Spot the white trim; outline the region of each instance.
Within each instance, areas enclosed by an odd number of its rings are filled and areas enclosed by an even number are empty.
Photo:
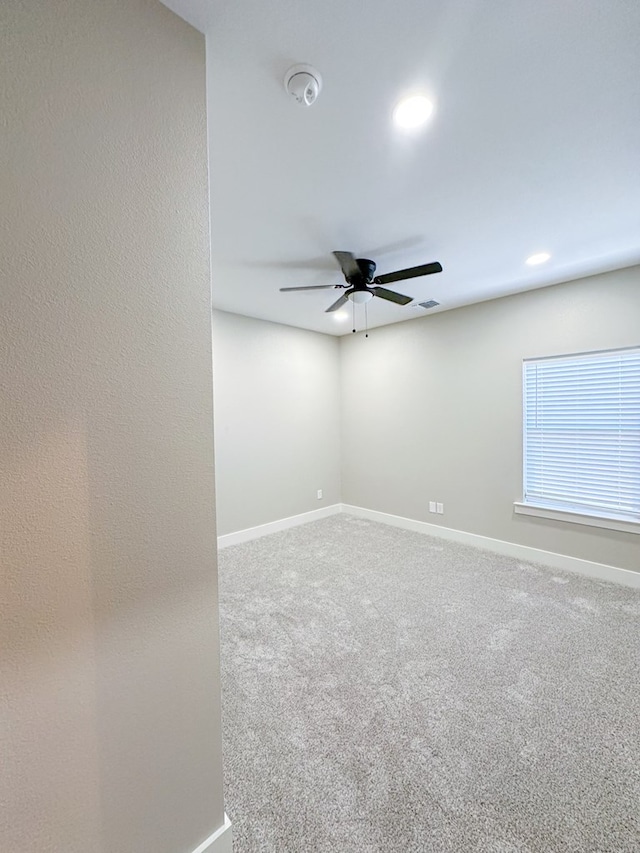
[[[549,508],[523,502],[514,502],[514,513],[519,514],[584,525],[636,534],[640,534],[640,521],[634,521],[630,519],[612,518],[591,515],[587,513]]]
[[[640,345],[636,344],[625,347],[620,347],[605,349],[564,353],[553,355],[536,356],[523,358],[523,362],[537,362],[563,359],[568,360],[579,358],[598,357],[603,355],[640,349]]]
[[[640,588],[640,572],[633,571],[522,545],[428,523],[355,506],[343,504],[342,511],[355,516],[426,534],[488,550],[511,557],[541,563],[552,568],[573,572],[590,577],[631,587]]]
[[[225,812],[223,825],[197,847],[192,853],[232,853],[232,825],[228,817]]]
[[[277,520],[258,526],[223,535],[218,537],[218,548],[220,549],[239,544],[296,526],[321,519],[341,512],[342,504],[333,504],[316,510]]]
[[[343,512],[409,530],[481,548],[520,559],[541,563],[552,568],[574,572],[585,576],[640,589],[640,572],[625,569],[484,536],[351,505],[338,503],[321,509],[293,516],[218,537],[218,547],[223,548],[242,543],[273,533]]]

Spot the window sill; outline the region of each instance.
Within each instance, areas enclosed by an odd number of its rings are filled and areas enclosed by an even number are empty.
[[[608,518],[581,513],[543,507],[521,502],[514,502],[514,510],[516,514],[526,515],[594,527],[602,528],[636,534],[640,534],[640,521],[634,521],[627,519]]]

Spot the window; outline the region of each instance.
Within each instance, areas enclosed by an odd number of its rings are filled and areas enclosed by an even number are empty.
[[[579,516],[618,521],[622,524],[602,524],[597,525],[639,531],[634,525],[640,524],[640,348],[578,355],[525,360],[523,368],[524,440],[524,501],[516,506],[516,511],[562,518],[564,513],[578,515],[567,519],[590,523]]]

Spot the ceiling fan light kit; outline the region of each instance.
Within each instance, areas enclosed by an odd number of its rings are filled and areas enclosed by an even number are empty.
[[[346,297],[351,301],[357,304],[361,304],[365,303],[369,301],[373,298],[374,294],[368,290],[356,290],[346,295],[348,296]]]
[[[308,107],[315,103],[322,89],[322,78],[319,72],[312,66],[305,64],[297,64],[288,69],[284,78],[284,87],[288,94],[293,97],[298,104]]]

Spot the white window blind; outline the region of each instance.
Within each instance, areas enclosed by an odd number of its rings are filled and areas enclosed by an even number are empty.
[[[524,504],[610,518],[640,520],[640,347],[582,355],[528,360],[524,362]]]

